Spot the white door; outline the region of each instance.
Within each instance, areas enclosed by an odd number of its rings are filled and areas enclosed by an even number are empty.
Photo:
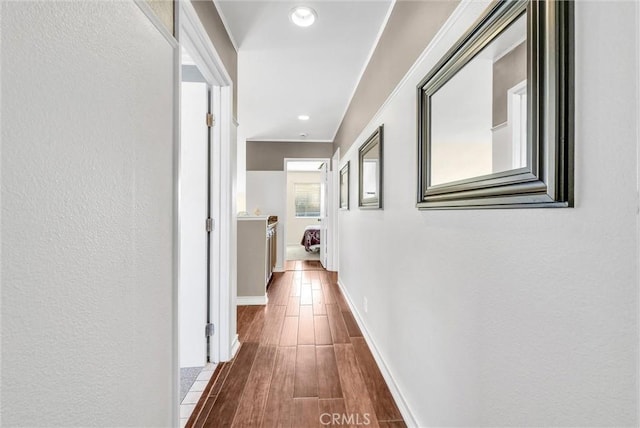
[[[206,219],[208,215],[208,155],[209,133],[205,118],[209,108],[209,92],[206,82],[182,82],[181,91],[180,195],[179,209],[180,225],[179,321],[180,347],[180,367],[201,367],[206,364],[207,356],[205,329],[207,319],[207,270],[208,266]]]
[[[320,221],[320,260],[324,268],[328,269],[328,242],[329,234],[327,233],[328,229],[328,204],[329,200],[328,196],[329,188],[329,175],[327,161],[321,166],[321,205],[319,223]]]

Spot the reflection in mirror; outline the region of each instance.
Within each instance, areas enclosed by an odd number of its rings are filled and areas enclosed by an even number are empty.
[[[507,27],[430,97],[431,110],[430,185],[437,185],[527,167],[527,52],[526,39],[527,29],[526,14],[522,14]]]
[[[375,198],[378,196],[377,186],[378,180],[378,161],[379,145],[375,144],[364,156],[362,165],[363,171],[362,170],[363,178],[363,188],[362,190],[364,199]]]
[[[349,210],[349,168],[350,164],[348,161],[347,164],[341,169],[340,174],[340,209]]]
[[[368,140],[363,145],[359,150],[359,206],[362,208],[381,208],[382,178],[382,138],[383,128],[381,125]]]

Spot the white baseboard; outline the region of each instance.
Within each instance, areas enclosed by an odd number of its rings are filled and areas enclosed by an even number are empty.
[[[236,302],[237,306],[254,305],[267,305],[268,299],[266,294],[262,296],[238,296]]]
[[[368,331],[359,312],[356,307],[341,280],[339,278],[338,283],[339,287],[343,294],[366,341],[379,368],[400,411],[405,422],[408,427],[418,427],[418,424],[403,395],[397,385],[392,375],[384,361],[372,337]]]
[[[287,271],[283,268],[285,267],[279,266],[275,266],[273,272],[279,272],[279,273]]]
[[[235,356],[237,352],[240,347],[239,337],[236,333],[232,342],[231,348],[231,352],[230,359],[233,359]]]

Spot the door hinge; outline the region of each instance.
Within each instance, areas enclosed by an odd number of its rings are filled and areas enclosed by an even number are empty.
[[[212,218],[207,218],[206,223],[206,231],[208,232],[212,232],[214,227],[214,222]]]
[[[215,126],[215,118],[213,114],[211,113],[207,113],[206,118],[206,122],[207,126],[211,128],[211,127]]]
[[[215,331],[215,329],[214,324],[210,323],[207,323],[205,327],[205,331],[206,337],[211,337],[214,335]]]

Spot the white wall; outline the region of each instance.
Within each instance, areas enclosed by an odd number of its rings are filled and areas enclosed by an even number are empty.
[[[2,348],[2,426],[168,426],[172,424],[174,375],[172,283],[173,169],[173,49],[133,2],[52,2],[2,2]]]
[[[285,215],[286,205],[286,173],[283,171],[247,171],[246,176],[246,196],[247,210],[251,216],[258,207],[262,215],[277,215],[280,221],[277,226],[277,259],[276,270],[282,270],[284,265],[285,251],[284,224],[283,220]]]
[[[637,2],[576,2],[576,116],[576,207],[572,209],[542,209],[419,211],[415,208],[416,168],[415,85],[479,15],[487,4],[472,1],[447,33],[440,39],[344,156],[341,165],[351,160],[351,196],[357,195],[357,148],[380,123],[385,124],[385,209],[381,211],[360,210],[340,211],[340,279],[419,426],[634,426],[638,424],[638,271],[637,190],[638,68]],[[363,311],[363,298],[368,297],[368,314]]]
[[[286,204],[287,208],[286,227],[286,245],[300,245],[305,228],[310,225],[319,226],[320,224],[317,218],[310,218],[306,217],[297,218],[295,214],[295,183],[320,183],[321,179],[321,172],[299,172],[289,171],[287,174],[287,187]]]

